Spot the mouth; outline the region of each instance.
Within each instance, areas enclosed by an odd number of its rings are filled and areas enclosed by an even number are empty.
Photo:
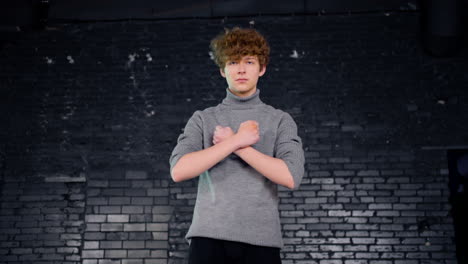
[[[248,81],[248,79],[240,78],[235,80],[238,82],[244,82]]]

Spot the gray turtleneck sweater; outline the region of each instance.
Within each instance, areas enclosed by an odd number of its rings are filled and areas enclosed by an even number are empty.
[[[247,243],[257,245],[282,248],[283,245],[278,207],[278,185],[262,175],[233,153],[198,177],[198,191],[194,211],[192,223],[186,236],[189,243],[191,237],[199,236]],[[236,132],[242,122],[253,119],[259,123],[260,139],[253,147],[264,154],[281,159],[285,162],[293,177],[295,189],[300,185],[304,172],[304,156],[301,139],[297,136],[297,125],[289,114],[265,104],[259,98],[259,90],[254,94],[245,98],[239,97],[233,94],[227,88],[227,96],[219,105],[200,111],[196,111],[188,121],[183,133],[179,136],[177,144],[172,153],[169,161],[171,170],[177,162],[183,155],[211,147],[214,132],[216,125],[229,126]]]

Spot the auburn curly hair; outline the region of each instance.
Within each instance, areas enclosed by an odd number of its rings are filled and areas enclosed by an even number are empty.
[[[231,29],[225,29],[225,32],[221,33],[213,39],[211,41],[210,46],[215,62],[220,68],[224,68],[227,61],[239,61],[244,56],[250,55],[258,57],[260,68],[261,69],[268,64],[269,58],[270,48],[265,38],[257,31],[255,29],[235,27]]]

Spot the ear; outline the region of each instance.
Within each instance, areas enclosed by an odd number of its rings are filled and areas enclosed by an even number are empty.
[[[260,77],[264,75],[266,71],[266,65],[264,65],[260,71],[259,74]]]
[[[220,68],[220,73],[222,77],[226,78],[226,76],[223,68]]]

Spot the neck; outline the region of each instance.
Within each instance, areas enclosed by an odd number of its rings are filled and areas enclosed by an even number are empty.
[[[256,89],[253,94],[248,95],[244,96],[239,96],[233,93],[230,89],[226,89],[226,94],[227,92],[226,98],[222,101],[222,105],[227,106],[231,108],[242,109],[246,109],[255,107],[263,104],[259,97],[260,91],[259,89]]]
[[[248,97],[256,93],[256,87],[254,87],[254,88],[250,90],[243,93],[244,92],[238,92],[230,88],[228,88],[231,93],[239,97]]]

